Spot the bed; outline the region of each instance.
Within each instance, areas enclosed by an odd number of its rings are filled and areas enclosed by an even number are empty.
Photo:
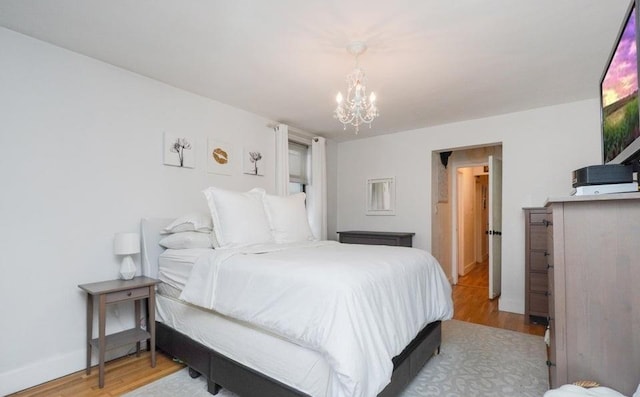
[[[156,308],[157,348],[186,363],[193,374],[201,374],[207,379],[208,391],[215,395],[222,387],[243,397],[263,396],[334,396],[336,391],[332,386],[336,381],[330,357],[304,343],[236,317],[227,315],[180,299],[185,287],[176,282],[180,277],[165,276],[163,282],[158,291]],[[376,395],[385,397],[398,395],[435,352],[439,352],[441,337],[440,321],[451,317],[452,309],[446,309],[440,319],[430,322],[420,330],[401,352],[392,358],[393,371],[389,383]],[[142,250],[142,271],[145,276],[160,278],[159,267],[160,258],[165,249],[158,244],[162,228],[173,220],[166,218],[142,219],[141,226]],[[210,254],[195,252],[192,257]],[[365,391],[360,395],[372,395]]]

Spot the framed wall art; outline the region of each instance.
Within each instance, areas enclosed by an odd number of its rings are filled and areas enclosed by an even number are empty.
[[[224,175],[232,175],[233,171],[233,163],[234,159],[233,146],[228,143],[209,138],[207,148],[207,172]]]
[[[260,176],[264,176],[264,164],[265,164],[262,151],[251,148],[245,148],[243,155],[243,173],[247,174]]]
[[[195,150],[194,139],[188,136],[165,133],[164,136],[164,152],[163,163],[166,165],[187,168],[195,168]]]

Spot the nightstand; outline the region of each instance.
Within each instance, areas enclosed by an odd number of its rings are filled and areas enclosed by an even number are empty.
[[[136,277],[130,280],[114,280],[78,285],[78,287],[87,292],[87,365],[86,372],[88,376],[91,372],[91,362],[92,346],[99,350],[99,387],[104,388],[104,375],[105,351],[129,344],[136,343],[136,355],[139,356],[141,341],[149,341],[149,349],[151,353],[151,367],[155,367],[156,363],[155,346],[155,286],[162,281],[146,277]],[[106,320],[106,305],[128,301],[134,301],[136,326],[131,329],[108,335],[105,334]],[[99,300],[99,332],[97,338],[93,338],[93,310],[94,296]],[[141,312],[140,301],[147,299],[147,313],[146,330],[141,328]]]

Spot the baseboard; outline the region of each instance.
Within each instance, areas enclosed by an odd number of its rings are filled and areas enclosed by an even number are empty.
[[[48,358],[0,374],[0,395],[5,395],[17,392],[49,381],[64,376],[82,369],[86,358],[86,350],[83,349],[66,354]]]
[[[22,367],[10,370],[0,374],[0,397],[13,393],[80,371],[86,369],[86,350],[82,349],[65,354],[40,360]],[[132,350],[130,346],[111,350],[106,353],[106,361],[125,356]],[[97,351],[94,349],[92,357],[92,365],[97,365]],[[97,372],[97,367],[92,370]]]
[[[499,299],[499,310],[519,314],[524,314],[524,301],[515,299],[506,299],[501,296]]]
[[[464,266],[464,271],[465,275],[469,272],[476,266],[477,262],[473,261],[471,262],[470,262]]]
[[[462,273],[460,274],[459,272],[459,276],[464,276],[466,275],[476,266],[477,262],[473,261],[464,265],[462,269]]]

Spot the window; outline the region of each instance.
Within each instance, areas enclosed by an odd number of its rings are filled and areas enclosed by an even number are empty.
[[[291,141],[289,141],[289,193],[291,194],[301,192],[305,192],[306,185],[308,184],[309,147],[306,145]]]

